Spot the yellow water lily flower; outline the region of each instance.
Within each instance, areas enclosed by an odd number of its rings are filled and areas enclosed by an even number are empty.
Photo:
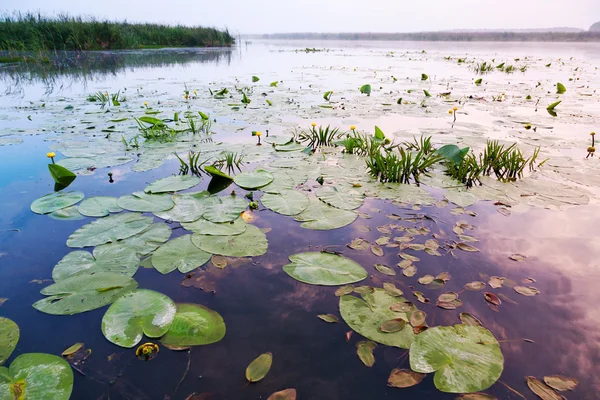
[[[449,110],[448,112],[449,114],[453,114],[455,112],[453,110]]]
[[[153,343],[149,342],[141,345],[136,349],[136,355],[139,359],[147,361],[152,359],[158,354],[159,350],[159,346]]]
[[[590,134],[591,136],[595,136],[595,132],[591,132]]]
[[[186,93],[184,96],[184,100],[185,98],[187,100],[189,97],[190,96]]]
[[[453,111],[457,111],[458,109],[458,107],[453,107]]]
[[[350,125],[350,130],[354,131],[356,128],[356,126],[352,125],[351,127]]]
[[[260,137],[262,134],[262,132],[261,131],[257,131],[255,134],[255,135]]]
[[[310,125],[313,127],[316,127],[317,124],[314,122]]]
[[[48,158],[53,158],[57,155],[53,152],[48,152],[47,155]]]
[[[148,101],[144,102],[144,106],[148,107],[146,106],[148,106],[148,102],[146,102]]]

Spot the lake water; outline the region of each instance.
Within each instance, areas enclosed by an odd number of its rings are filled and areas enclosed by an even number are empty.
[[[527,376],[565,375],[580,380],[576,390],[564,393],[570,398],[595,399],[600,388],[599,295],[596,287],[600,274],[598,230],[600,175],[598,155],[585,159],[593,130],[600,132],[600,48],[597,44],[356,42],[252,42],[229,49],[173,49],[57,55],[51,64],[0,65],[0,179],[0,299],[0,315],[18,323],[22,335],[10,361],[22,353],[57,353],[80,341],[93,351],[75,376],[72,399],[265,399],[275,391],[296,387],[299,399],[365,399],[410,398],[454,399],[457,395],[437,391],[431,373],[418,385],[403,389],[387,387],[387,378],[393,368],[410,368],[406,349],[380,345],[374,350],[375,365],[368,369],[356,355],[356,343],[362,339],[341,319],[337,324],[324,323],[316,315],[330,313],[340,316],[336,287],[309,285],[290,278],[281,268],[292,254],[325,249],[338,252],[362,265],[370,276],[359,285],[379,286],[392,281],[426,314],[429,326],[460,324],[459,312],[472,313],[500,340],[505,366],[500,380],[484,392],[501,399],[535,398],[524,381]],[[167,150],[124,148],[120,137],[131,140],[140,132],[131,117],[145,115],[144,102],[161,111],[160,118],[172,118],[174,111],[203,111],[212,117],[213,142],[223,142],[249,154],[245,171],[268,164],[276,155],[247,151],[256,141],[251,132],[269,130],[271,135],[290,134],[295,128],[308,130],[311,122],[372,133],[375,125],[397,142],[430,135],[436,147],[453,142],[480,151],[488,138],[518,144],[527,155],[540,145],[541,157],[550,161],[527,175],[518,188],[485,181],[487,189],[475,188],[476,203],[457,211],[455,205],[432,204],[443,198],[450,185],[437,179],[424,180],[422,187],[436,201],[413,208],[413,202],[367,197],[355,223],[329,231],[304,230],[295,220],[262,207],[246,214],[253,224],[266,230],[268,253],[220,270],[209,262],[189,277],[176,271],[163,275],[154,269],[141,267],[135,275],[139,287],[163,293],[178,303],[199,303],[220,313],[228,329],[223,341],[185,351],[162,349],[155,360],[139,361],[133,350],[115,346],[104,338],[100,324],[107,307],[76,315],[54,316],[37,311],[31,305],[44,297],[39,290],[52,283],[52,269],[69,251],[67,237],[94,218],[60,220],[31,212],[30,203],[53,190],[54,183],[48,173],[46,153],[78,150],[101,146],[107,154],[131,159],[78,170],[79,176],[67,190],[79,190],[87,196],[125,196],[158,179],[179,173],[180,163],[171,153],[185,154],[191,142],[182,141]],[[430,230],[418,243],[443,230],[449,238],[458,221],[471,223],[479,252],[449,251],[438,257],[410,249],[404,251],[420,258],[415,277],[405,277],[397,267],[399,249],[384,247],[384,256],[345,247],[357,236],[373,242],[383,235],[377,228],[392,223]],[[504,296],[497,311],[487,304],[481,291],[463,291],[466,282],[488,281],[491,276],[507,277],[503,287],[483,289]],[[243,373],[252,359],[265,352],[273,353],[273,366],[265,379],[248,385]],[[119,91],[128,98],[119,106],[103,108],[85,100],[90,93]],[[331,170],[345,165],[326,153],[318,156],[321,174],[334,183],[346,175]],[[525,72],[476,74],[473,66],[482,61],[525,67]],[[458,292],[464,304],[456,310],[443,310],[434,304],[439,293]],[[452,278],[436,291],[416,282],[419,277],[449,272]],[[544,108],[560,97],[555,94],[557,81],[568,87],[554,118]],[[235,87],[251,87],[252,102],[244,108]],[[514,292],[514,285],[535,286],[541,294],[529,297]],[[302,188],[310,197],[319,185],[311,174]],[[167,221],[174,238],[187,233],[178,222]],[[395,277],[382,274],[373,267],[381,263],[397,270]],[[420,290],[433,301],[421,305],[410,292]],[[228,86],[233,98],[215,100],[213,94]],[[358,88],[369,82],[373,88],[371,96],[361,95]],[[147,156],[153,168],[133,168]],[[455,124],[447,110],[455,105],[459,107]],[[508,258],[514,253],[527,256],[521,263]],[[247,192],[233,185],[222,194]],[[209,180],[205,176],[195,190],[205,190]],[[330,102],[323,100],[324,92],[333,90]],[[128,116],[121,125],[108,120]],[[412,221],[415,213],[430,217]],[[520,283],[531,276],[536,283]],[[481,76],[481,87],[472,83]]]

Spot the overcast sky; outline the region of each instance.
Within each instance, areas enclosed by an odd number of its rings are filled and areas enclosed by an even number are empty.
[[[573,27],[587,29],[595,22],[600,21],[600,0],[212,0],[99,0],[2,0],[0,6],[1,12],[40,10],[45,13],[67,12],[134,21],[145,21],[226,27],[235,33],[320,32],[406,32],[457,29],[472,29]]]

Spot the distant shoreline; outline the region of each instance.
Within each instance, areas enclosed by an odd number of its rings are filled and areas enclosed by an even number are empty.
[[[520,32],[509,31],[505,32],[431,32],[409,33],[288,33],[244,35],[242,39],[293,40],[368,40],[393,41],[438,41],[461,42],[600,42],[600,32],[583,31],[579,32]]]

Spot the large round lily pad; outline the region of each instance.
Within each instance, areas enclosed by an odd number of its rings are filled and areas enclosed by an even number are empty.
[[[20,333],[18,325],[13,321],[7,318],[0,317],[0,366],[9,358],[16,346],[20,337]]]
[[[130,195],[123,196],[118,199],[117,204],[122,208],[130,211],[145,212],[159,212],[168,210],[174,207],[174,203],[171,198],[171,195],[165,194],[147,194],[143,192],[135,192]]]
[[[159,193],[174,192],[182,190],[191,188],[195,186],[200,182],[200,178],[192,175],[182,175],[178,176],[172,176],[160,179],[151,183],[151,184],[146,187],[144,191],[147,193]]]
[[[115,273],[131,277],[137,272],[140,260],[134,250],[128,247],[116,244],[112,247],[96,247],[91,255],[88,251],[73,251],[69,253],[59,261],[52,271],[52,277],[57,282],[72,276],[88,274],[91,275],[101,272]]]
[[[258,170],[250,172],[244,172],[239,174],[234,177],[234,183],[242,188],[250,190],[253,189],[257,189],[267,185],[275,179],[271,173],[264,170]]]
[[[152,264],[160,273],[165,274],[169,273],[177,269],[182,273],[187,273],[201,266],[210,260],[212,254],[203,251],[193,244],[191,238],[192,235],[184,235],[166,243],[156,250],[152,257]]]
[[[364,201],[364,196],[355,190],[351,189],[339,189],[333,186],[323,186],[315,191],[316,196],[325,203],[337,208],[345,210],[351,210],[361,207]]]
[[[96,250],[107,248],[107,250],[124,247],[129,247],[141,257],[148,255],[159,247],[164,243],[168,241],[172,233],[171,229],[164,223],[153,223],[145,230],[135,235],[115,243],[105,244],[97,247]]]
[[[192,237],[192,242],[203,251],[214,254],[235,257],[248,257],[264,255],[267,252],[268,242],[265,234],[259,229],[252,225],[247,225],[246,230],[241,235],[227,236],[219,236],[194,234]]]
[[[76,248],[80,248],[90,246],[95,246],[128,238],[147,229],[152,223],[152,217],[147,217],[137,213],[123,213],[99,219],[81,227],[70,236],[67,241],[67,246]]]
[[[160,293],[154,291],[141,289],[134,291],[123,296],[113,303],[106,312],[102,320],[102,331],[107,340],[119,346],[129,348],[133,347],[140,342],[144,334],[150,338],[158,338],[167,333],[173,321],[176,311],[175,303],[168,297]]]
[[[356,220],[357,214],[352,211],[339,209],[325,204],[317,200],[318,201],[311,201],[311,203],[307,209],[295,217],[295,221],[302,222],[301,227],[314,230],[330,230],[339,228],[350,224]]]
[[[222,317],[216,312],[206,307],[196,304],[183,304],[179,303],[177,306],[177,312],[169,330],[161,339],[162,343],[169,346],[186,347],[200,345],[205,345],[218,342],[225,336],[226,331],[226,327]]]
[[[204,235],[212,235],[221,236],[238,235],[244,233],[247,227],[247,225],[243,218],[239,217],[232,222],[219,223],[215,223],[202,218],[196,221],[189,223],[182,223],[183,228],[192,232]]]
[[[205,210],[202,216],[203,218],[216,223],[230,222],[236,220],[247,207],[246,201],[239,197],[235,196],[210,196],[205,202]]]
[[[83,193],[79,191],[74,191],[70,192],[60,192],[48,194],[37,199],[32,203],[30,208],[34,213],[41,214],[47,214],[73,205],[79,202],[85,197]]]
[[[331,286],[348,284],[358,282],[368,277],[367,271],[356,262],[347,258],[337,255],[320,252],[306,252],[289,256],[290,264],[283,266],[283,270],[293,278],[305,283],[317,285],[326,285]]]
[[[261,201],[265,207],[266,207],[277,213],[284,215],[296,215],[302,212],[310,205],[310,200],[306,195],[300,192],[291,190],[280,191],[280,194],[272,194],[266,193],[261,196]]]
[[[376,288],[372,293],[361,294],[362,298],[358,298],[352,295],[345,295],[340,297],[340,312],[343,319],[354,331],[367,338],[382,344],[402,348],[409,348],[415,337],[412,327],[408,324],[410,313],[417,310],[415,306],[406,302],[405,298],[391,296],[383,289]],[[405,326],[397,332],[389,333],[382,332],[380,328],[383,323],[387,321],[398,319],[399,318],[407,322]],[[407,306],[395,308],[402,311],[397,312],[390,309],[393,305],[402,303]]]
[[[33,304],[33,307],[42,312],[55,315],[69,315],[76,314],[96,309],[104,306],[110,304],[118,298],[127,293],[137,288],[137,282],[130,277],[118,274],[110,273],[98,273],[93,275],[80,275],[71,277],[51,285],[41,290],[41,293],[49,296]]]
[[[434,379],[435,386],[443,392],[456,393],[468,393],[481,391],[487,389],[497,381],[502,373],[504,364],[503,356],[498,342],[490,331],[482,327],[458,324],[454,326],[440,326],[429,329],[416,336],[414,341],[410,348],[410,365],[412,370],[421,373],[430,373],[435,372]]]
[[[92,217],[103,217],[109,215],[110,213],[114,213],[122,211],[122,208],[117,205],[117,197],[101,196],[94,196],[86,199],[82,201],[78,208],[79,213],[85,216]]]
[[[172,221],[189,223],[200,219],[205,210],[205,205],[204,201],[211,193],[204,191],[190,195],[186,194],[182,195],[173,195],[172,199],[175,204],[174,207],[166,211],[153,213],[158,217],[167,220],[172,220]]]
[[[0,400],[69,400],[73,386],[73,373],[70,365],[58,356],[40,353],[29,353],[18,356],[12,363],[9,368],[0,367]]]

